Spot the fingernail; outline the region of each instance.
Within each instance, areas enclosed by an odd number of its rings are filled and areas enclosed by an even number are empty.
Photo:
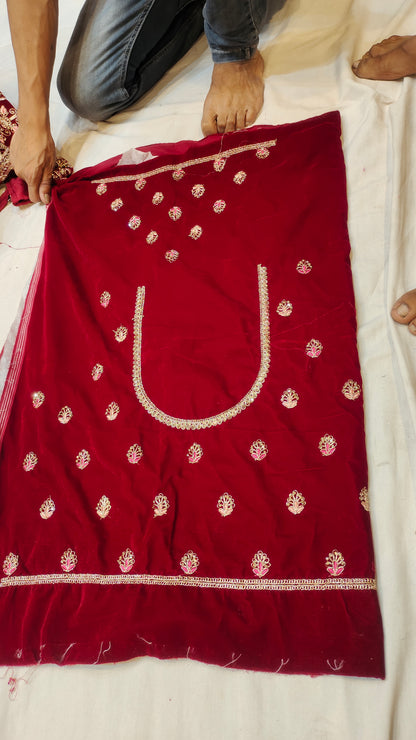
[[[403,303],[396,308],[396,311],[400,317],[405,318],[407,315],[409,311],[409,308],[407,304]]]
[[[45,205],[48,205],[50,202],[50,195],[48,194],[46,194],[42,196],[42,200]]]
[[[416,334],[416,325],[414,323],[410,323],[409,326],[409,330],[414,334]]]

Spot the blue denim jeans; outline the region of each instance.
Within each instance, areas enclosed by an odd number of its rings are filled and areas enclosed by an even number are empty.
[[[282,4],[282,0],[208,0],[102,0],[86,0],[78,19],[58,76],[58,87],[64,103],[79,115],[95,121],[104,120],[135,102],[157,82],[169,68],[185,54],[205,29],[214,62],[249,60],[257,48],[259,31],[271,9]]]

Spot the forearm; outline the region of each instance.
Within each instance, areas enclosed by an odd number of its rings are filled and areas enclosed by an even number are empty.
[[[19,122],[30,121],[34,125],[49,126],[49,99],[50,85],[55,55],[58,17],[58,0],[7,0],[8,14],[17,70],[19,94]]]

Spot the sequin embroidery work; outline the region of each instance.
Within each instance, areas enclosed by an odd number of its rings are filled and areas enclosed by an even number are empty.
[[[35,409],[38,409],[43,404],[45,400],[45,396],[43,392],[39,391],[32,393],[32,404]]]
[[[6,556],[2,567],[3,571],[6,576],[11,576],[17,569],[19,562],[18,556],[11,552]]]
[[[110,207],[114,212],[118,211],[123,205],[123,202],[121,198],[118,198],[113,201],[112,202]]]
[[[177,250],[171,249],[172,250],[168,250],[165,254],[165,258],[169,263],[173,263],[177,260],[179,256],[179,252]]]
[[[119,326],[114,332],[115,337],[116,341],[120,343],[124,341],[126,339],[128,332],[127,328],[123,326]]]
[[[299,399],[299,394],[294,390],[290,388],[286,389],[281,397],[281,401],[282,405],[289,409],[296,407],[298,403]]]
[[[111,504],[109,498],[104,494],[99,500],[96,507],[96,512],[99,517],[103,519],[107,517],[111,509]]]
[[[120,570],[124,573],[130,572],[135,562],[135,557],[132,551],[128,547],[121,555],[117,560]]]
[[[98,381],[101,377],[104,369],[102,365],[98,363],[92,368],[91,374],[92,378],[94,381]]]
[[[192,575],[197,569],[199,565],[199,558],[194,552],[190,550],[183,555],[180,562],[180,566],[184,573],[188,575]]]
[[[23,463],[23,469],[27,472],[29,472],[33,470],[37,464],[38,463],[38,459],[37,455],[33,452],[29,452],[25,457]]]
[[[83,449],[77,454],[76,459],[76,466],[81,470],[85,469],[88,465],[90,462],[91,458],[89,453],[87,450]]]
[[[156,231],[150,231],[148,235],[146,237],[146,241],[149,245],[153,244],[157,241],[158,237],[158,235]]]
[[[137,464],[141,459],[143,455],[143,453],[142,448],[137,444],[133,444],[129,449],[127,453],[127,458],[130,464]]]
[[[304,509],[306,504],[306,500],[302,494],[298,490],[293,490],[289,495],[287,500],[286,505],[291,513],[295,515],[300,514]]]
[[[101,294],[100,299],[100,303],[102,307],[107,308],[109,304],[111,299],[111,294],[107,291],[105,291]]]
[[[197,443],[193,443],[190,447],[187,453],[188,462],[192,464],[198,463],[203,454],[203,450],[201,446]]]
[[[189,233],[189,235],[192,239],[196,240],[200,237],[202,233],[202,229],[201,226],[197,225],[196,225],[192,227]]]
[[[354,400],[358,399],[361,393],[361,387],[357,382],[350,379],[343,385],[342,392],[345,397],[350,400]]]
[[[296,269],[300,274],[305,275],[309,273],[312,269],[312,264],[307,260],[300,260],[297,265]]]
[[[325,565],[326,565],[326,569],[331,576],[338,576],[342,574],[344,570],[346,564],[344,559],[341,553],[337,550],[333,550],[326,558]]]
[[[58,414],[58,421],[62,424],[66,424],[71,420],[73,416],[73,412],[69,406],[66,406],[62,407]]]
[[[139,227],[141,223],[141,219],[139,216],[135,215],[129,219],[128,224],[129,228],[133,230],[135,230]]]
[[[218,500],[217,504],[217,508],[222,517],[226,517],[232,514],[235,507],[235,502],[233,497],[228,493],[224,493]]]
[[[54,513],[56,508],[53,499],[49,497],[40,505],[39,511],[41,518],[45,520],[49,519]]]
[[[67,549],[61,556],[61,567],[64,572],[70,572],[76,567],[78,560],[75,551],[71,549]]]
[[[271,564],[269,557],[263,552],[259,550],[254,556],[251,562],[251,566],[254,574],[259,578],[262,578],[270,570]]]
[[[154,205],[158,205],[163,201],[164,197],[164,196],[162,192],[157,192],[153,195],[152,200],[152,202]]]
[[[370,505],[368,491],[367,487],[363,487],[360,492],[359,497],[361,504],[366,511],[369,512],[370,510]]]
[[[199,198],[203,195],[205,191],[205,187],[201,184],[195,184],[192,188],[192,194],[195,198]]]
[[[166,515],[170,505],[168,499],[164,494],[160,493],[154,498],[152,506],[154,513],[154,517],[160,517]]]
[[[253,442],[250,448],[250,454],[253,459],[257,461],[263,460],[268,454],[268,450],[267,445],[260,439]]]
[[[332,455],[335,451],[337,444],[335,439],[332,435],[326,434],[321,439],[319,443],[319,450],[323,456],[328,456]]]
[[[276,311],[279,315],[283,317],[287,317],[291,315],[293,310],[293,307],[291,302],[287,300],[282,300],[279,304],[276,310]]]

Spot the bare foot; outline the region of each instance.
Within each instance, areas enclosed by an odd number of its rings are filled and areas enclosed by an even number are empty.
[[[410,75],[416,74],[416,36],[391,36],[380,43],[376,44],[358,61],[353,63],[352,67],[353,71],[358,77],[377,80],[397,80]]]
[[[407,324],[410,332],[416,335],[416,290],[411,290],[399,298],[394,304],[391,311],[392,318],[397,322],[403,324]]]
[[[201,126],[204,136],[219,133],[229,132],[244,128],[255,122],[263,104],[264,85],[263,78],[264,62],[260,52],[256,51],[250,60],[239,62],[226,62],[214,64],[211,85],[204,106]]]

